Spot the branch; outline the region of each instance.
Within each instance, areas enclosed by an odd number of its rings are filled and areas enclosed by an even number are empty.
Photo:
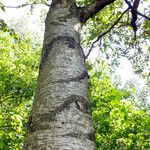
[[[139,11],[137,10],[140,2],[140,0],[134,0],[133,5],[131,5],[131,3],[127,0],[125,0],[125,1],[131,10],[132,18],[130,23],[132,28],[133,28],[134,34],[134,40],[136,40],[136,33],[138,28],[137,27],[137,22],[136,24],[138,14],[142,15],[140,14],[142,13],[137,12]],[[143,15],[141,16],[143,16],[147,18],[149,18],[147,16]]]
[[[147,16],[137,11],[136,12],[137,14],[141,16],[150,21],[150,18]]]
[[[78,10],[79,15],[80,19],[81,22],[84,23],[90,18],[92,18],[92,17],[106,6],[114,2],[115,1],[117,0],[96,0],[93,4],[83,7],[79,7]]]
[[[132,9],[139,15],[150,21],[150,18],[147,16],[137,11],[131,4],[128,0],[125,0],[125,1],[130,8]]]
[[[101,38],[101,37],[105,35],[112,30],[115,26],[116,24],[117,26],[117,24],[121,19],[123,16],[130,8],[128,7],[121,15],[114,23],[110,28],[99,36],[98,37],[92,44],[90,49],[85,58],[86,59],[87,59],[92,50],[93,47],[95,43],[99,41]]]
[[[15,6],[5,6],[5,5],[2,7],[7,8],[16,8],[16,9],[28,6],[39,5],[41,5],[42,4],[50,7],[50,5],[46,3],[36,3],[28,4],[30,3],[26,3],[21,5]]]
[[[137,23],[139,23],[141,19],[142,21],[143,17],[137,20]],[[150,12],[147,12],[144,14],[145,16],[150,13]],[[143,15],[143,14],[142,14]],[[144,17],[145,18],[145,17]]]

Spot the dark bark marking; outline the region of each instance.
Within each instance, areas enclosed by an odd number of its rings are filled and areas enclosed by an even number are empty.
[[[76,49],[77,48],[81,48],[79,45],[79,43],[78,45],[74,38],[70,37],[67,37],[64,39],[67,43],[69,48]]]
[[[49,54],[50,54],[52,46],[53,45],[51,41],[50,43],[45,45],[44,47],[43,45],[43,51],[42,49],[43,52],[41,60],[40,69],[41,71],[41,69],[45,64],[45,63],[47,60]]]
[[[90,108],[90,104],[88,100],[87,100],[81,96],[76,95],[72,95],[62,100],[63,102],[64,100],[64,103],[57,107],[52,111],[47,112],[49,113],[38,115],[40,116],[35,116],[36,118],[38,117],[38,121],[40,122],[33,122],[32,120],[32,126],[29,126],[30,130],[29,131],[30,133],[34,132],[38,130],[45,130],[50,128],[48,123],[46,126],[45,124],[45,126],[40,124],[41,122],[45,122],[58,121],[56,120],[56,116],[59,112],[60,113],[65,109],[69,109],[71,104],[74,103],[79,103],[82,105],[79,107],[81,108],[77,107],[78,110],[84,112],[82,113],[90,114],[91,112]]]
[[[57,4],[61,4],[61,0],[53,0],[51,4],[51,9],[53,9]]]
[[[92,132],[88,134],[87,133],[87,138],[92,141],[95,141],[95,134],[96,133]]]
[[[53,120],[57,114],[61,112],[65,109],[69,109],[70,108],[70,104],[72,104],[74,102],[79,102],[83,105],[84,109],[83,111],[82,109],[82,113],[83,112],[87,113],[90,108],[89,106],[90,104],[87,99],[86,101],[83,97],[75,95],[71,95],[73,96],[68,96],[70,97],[66,98],[63,100],[61,100],[65,102],[61,105],[55,108],[55,110],[51,111],[47,114],[41,115],[40,120],[42,121],[53,121]],[[46,119],[47,120],[45,120],[45,116],[47,116]],[[81,111],[81,108],[80,110]]]
[[[65,79],[61,79],[55,82],[64,83],[75,82],[77,82],[75,81],[80,82],[87,77],[89,80],[90,77],[87,71],[82,71],[84,72],[80,75],[76,77],[72,78]]]
[[[31,132],[32,132],[32,128],[33,124],[32,119],[32,114],[29,118],[27,125],[27,129]]]
[[[65,16],[63,16],[56,18],[61,22],[67,22],[69,18],[70,19],[73,18],[74,15],[71,13]]]
[[[64,24],[60,22],[56,22],[52,21],[54,22],[50,22],[51,25],[56,26],[63,26]]]
[[[50,43],[43,46],[43,52],[41,62],[40,68],[45,65],[46,60],[47,62],[48,57],[51,52],[51,50],[53,46],[53,44],[59,41],[65,41],[65,44],[68,44],[68,47],[74,49],[80,49],[83,53],[82,46],[81,48],[80,43],[77,43],[73,37],[67,36],[60,36],[58,37],[53,39]]]
[[[77,100],[76,102],[75,100],[76,107],[79,111],[80,109],[80,105]]]

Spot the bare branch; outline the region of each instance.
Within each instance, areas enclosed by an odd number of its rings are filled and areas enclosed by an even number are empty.
[[[125,0],[125,1],[130,8],[132,9],[139,15],[150,21],[150,18],[147,16],[141,13],[134,8],[128,0]]]
[[[141,16],[150,21],[150,18],[147,16],[137,11],[136,12],[137,14]]]
[[[39,5],[41,5],[42,4],[47,6],[50,7],[50,5],[46,3],[36,3],[28,4],[30,3],[26,3],[21,5],[15,6],[5,6],[4,4],[4,8],[16,8],[16,9],[28,6]]]
[[[110,28],[99,36],[98,37],[92,44],[90,49],[85,58],[86,59],[87,59],[92,50],[93,47],[95,43],[99,41],[102,37],[112,30],[115,26],[116,24],[117,26],[117,24],[121,19],[123,16],[130,8],[127,8],[121,15],[114,23]]]
[[[138,12],[138,7],[140,3],[140,0],[134,0],[133,5],[131,5],[131,3],[127,0],[125,0],[125,1],[131,10],[131,12],[132,18],[130,23],[132,28],[133,28],[134,34],[134,40],[136,40],[136,33],[138,28],[137,27],[137,22],[136,24],[138,14],[142,15],[141,14],[141,13]],[[141,16],[143,16],[147,18],[147,16],[143,15]]]
[[[137,23],[138,23],[144,18],[146,17],[143,17],[139,19],[138,18]],[[150,10],[149,12],[147,12],[144,14],[145,16],[149,14],[150,14]],[[142,15],[143,15],[143,14],[142,13]]]
[[[96,0],[94,3],[88,6],[83,7],[79,7],[78,12],[80,17],[80,21],[83,23],[84,23],[90,18],[91,18],[97,13],[105,7],[110,4],[114,2],[115,1],[117,0]]]

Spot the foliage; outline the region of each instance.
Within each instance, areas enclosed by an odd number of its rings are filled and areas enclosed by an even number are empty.
[[[28,37],[20,39],[17,34],[11,34],[8,29],[5,33],[1,29],[0,34],[0,57],[1,55],[0,63],[0,150],[13,150],[11,149],[19,150],[22,146],[22,142],[24,138],[26,123],[27,125],[28,114],[31,107],[33,96],[35,89],[37,74],[39,62],[39,49],[41,48],[30,41],[34,41]]]
[[[7,32],[9,32],[10,35],[14,35],[14,38],[18,37],[17,36],[17,34],[15,37],[15,31],[14,30],[9,28],[5,22],[4,20],[0,19],[0,31]]]
[[[131,16],[130,12],[127,12],[115,26],[113,29],[104,36],[93,46],[95,46],[99,47],[101,53],[103,53],[103,57],[106,58],[109,63],[114,69],[119,66],[119,58],[126,57],[132,64],[134,68],[136,73],[143,77],[148,77],[148,71],[146,71],[148,67],[149,54],[149,50],[148,44],[149,40],[149,23],[150,21],[140,16],[138,16],[137,24],[138,28],[136,35],[136,42],[134,38],[134,33],[132,28],[130,24],[131,20]],[[92,42],[96,40],[98,36],[110,29],[115,22],[120,16],[127,6],[123,1],[119,0],[120,1],[116,1],[112,4],[106,7],[87,22],[84,28],[82,35],[81,42],[87,54],[91,46]],[[147,3],[143,1],[140,1],[140,6],[139,11],[144,14],[148,15],[149,14],[148,10]]]
[[[122,150],[145,150],[150,148],[150,116],[146,108],[144,109],[136,107],[131,93],[126,90],[118,89],[117,87],[113,86],[111,82],[108,77],[106,70],[106,66],[103,62],[99,62],[96,67],[99,69],[95,70],[97,71],[91,70],[91,78],[90,82],[89,93],[92,105],[92,113],[94,124],[96,135],[96,144],[98,150],[113,150],[111,149],[117,150],[121,149]],[[93,65],[92,68],[96,68]],[[102,67],[100,69],[97,67]]]

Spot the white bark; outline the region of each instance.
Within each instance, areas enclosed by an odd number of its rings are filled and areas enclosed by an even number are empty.
[[[29,122],[28,132],[24,148],[26,150],[95,150],[94,133],[92,123],[91,115],[87,93],[87,83],[88,75],[85,66],[84,54],[80,45],[79,33],[80,27],[80,22],[76,13],[76,6],[71,2],[56,2],[49,11],[45,22],[46,26],[43,47],[42,57],[39,75],[36,96],[33,105],[32,113]]]

